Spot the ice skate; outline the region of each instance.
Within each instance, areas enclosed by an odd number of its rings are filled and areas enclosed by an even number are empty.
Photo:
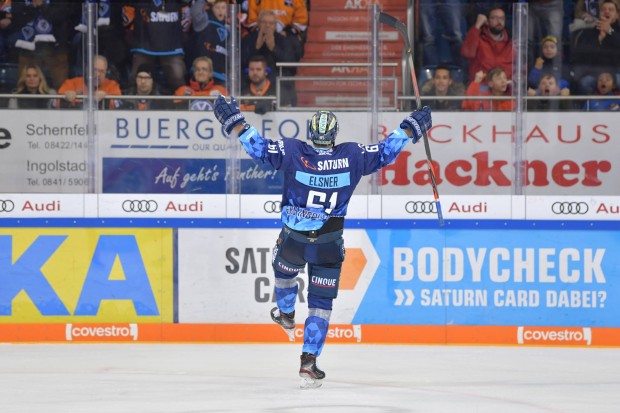
[[[277,324],[281,326],[284,331],[288,336],[290,341],[295,341],[295,327],[294,312],[287,314],[280,311],[278,307],[274,307],[271,311],[271,317],[273,321]]]
[[[304,352],[301,356],[301,366],[299,372],[299,376],[302,378],[300,386],[301,389],[308,389],[321,387],[322,381],[325,377],[325,373],[317,367],[316,360],[316,356],[312,354]]]

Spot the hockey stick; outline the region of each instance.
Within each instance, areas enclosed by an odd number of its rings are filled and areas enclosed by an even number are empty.
[[[404,23],[392,16],[382,12],[378,12],[378,18],[379,22],[396,29],[401,35],[405,43],[412,82],[416,99],[416,106],[417,110],[422,110],[422,106],[417,79],[415,72],[413,58],[413,52],[408,37],[407,28]],[[436,178],[433,165],[428,138],[426,129],[423,132],[423,138],[429,173],[439,221],[439,225],[443,227],[444,223],[437,187]]]

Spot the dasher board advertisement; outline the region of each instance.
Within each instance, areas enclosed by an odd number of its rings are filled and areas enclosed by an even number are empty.
[[[620,239],[615,231],[492,230],[369,229],[345,231],[346,256],[338,298],[334,302],[333,323],[364,324],[459,326],[533,326],[620,327]],[[202,230],[180,229],[179,237],[179,322],[211,323],[266,323],[270,310],[275,305],[271,254],[278,230]],[[302,318],[307,306],[305,299],[309,274],[301,274],[298,281],[300,287],[297,307]]]
[[[174,318],[173,299],[174,290],[173,251],[173,234],[171,229],[126,228],[0,228],[0,323],[77,323],[88,329],[83,323],[153,323],[172,322]],[[119,331],[122,335],[129,326],[124,325]]]

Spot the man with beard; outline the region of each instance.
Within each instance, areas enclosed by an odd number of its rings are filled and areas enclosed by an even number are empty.
[[[488,16],[483,14],[478,15],[475,25],[468,30],[461,49],[462,56],[468,59],[469,67],[469,78],[474,79],[479,71],[487,73],[493,68],[498,67],[502,68],[510,79],[512,75],[512,42],[505,27],[506,16],[502,8],[496,7],[489,10]]]
[[[268,78],[269,71],[268,70],[267,61],[264,56],[257,55],[250,58],[248,69],[248,78],[250,83],[242,89],[242,96],[276,96],[275,85]],[[242,111],[253,111],[258,114],[264,114],[274,109],[273,107],[274,101],[270,100],[260,100],[247,100],[240,106]]]

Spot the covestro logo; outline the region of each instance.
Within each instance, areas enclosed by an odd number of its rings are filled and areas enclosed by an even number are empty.
[[[577,328],[559,327],[555,328],[549,327],[527,327],[519,326],[517,332],[517,340],[518,344],[529,344],[568,345],[591,345],[592,341],[592,333],[590,328]]]
[[[327,338],[332,342],[358,342],[358,343],[362,342],[362,325],[330,325],[329,329],[328,327]],[[295,328],[295,337],[303,340],[304,334],[304,328]]]
[[[66,324],[66,341],[138,341],[138,324],[114,325],[84,325]]]

